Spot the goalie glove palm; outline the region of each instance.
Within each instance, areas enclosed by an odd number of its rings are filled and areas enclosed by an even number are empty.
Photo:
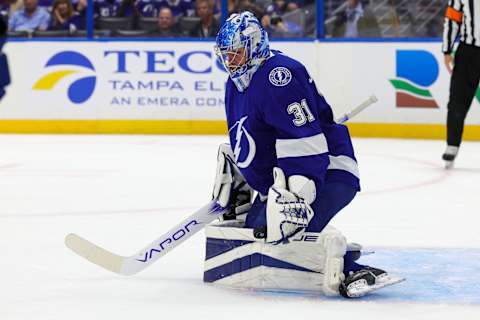
[[[276,244],[288,241],[289,238],[305,230],[314,215],[313,210],[310,205],[315,199],[315,185],[313,181],[303,176],[291,176],[288,181],[290,188],[287,187],[286,180],[283,171],[279,168],[274,168],[274,184],[269,190],[267,204],[267,242]]]

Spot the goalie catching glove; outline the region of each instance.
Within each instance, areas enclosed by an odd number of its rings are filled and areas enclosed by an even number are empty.
[[[213,199],[216,200],[219,205],[225,208],[230,208],[229,212],[221,216],[225,220],[235,219],[237,215],[244,214],[250,209],[251,205],[250,201],[252,194],[252,190],[243,177],[239,169],[234,162],[234,158],[233,153],[229,144],[221,144],[218,150],[216,174],[213,192]]]
[[[293,175],[288,178],[288,187],[283,171],[279,168],[273,168],[274,184],[269,190],[268,194],[266,214],[267,226],[267,233],[266,242],[276,244],[284,242],[288,242],[288,239],[304,231],[307,227],[314,214],[313,210],[310,205],[316,199],[316,188],[313,181],[301,175]]]

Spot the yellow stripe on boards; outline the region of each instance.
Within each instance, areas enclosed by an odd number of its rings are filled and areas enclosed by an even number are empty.
[[[227,126],[225,121],[220,121],[198,120],[193,121],[183,120],[0,120],[0,133],[27,133],[50,134],[60,133],[67,134],[227,134]]]
[[[227,126],[225,121],[217,120],[104,120],[0,120],[0,133],[22,133],[53,134],[57,133],[70,134],[227,134]],[[347,123],[352,137],[427,139],[445,139],[446,133],[446,125],[432,124],[393,124],[371,123]],[[480,125],[466,125],[464,132],[464,140],[480,140]]]
[[[409,124],[391,123],[387,124],[379,123],[348,123],[347,125],[352,136],[357,137],[399,138],[412,139],[446,139],[446,126],[437,124]],[[480,125],[466,125],[464,131],[463,140],[469,140],[473,141],[480,140]]]

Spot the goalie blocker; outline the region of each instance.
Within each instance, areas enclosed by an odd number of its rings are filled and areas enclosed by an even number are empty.
[[[322,292],[326,295],[338,295],[340,283],[344,280],[343,267],[343,258],[347,249],[346,239],[339,231],[332,227],[328,226],[320,233],[312,232],[305,232],[290,239],[290,243],[279,245],[268,244],[262,239],[255,238],[253,229],[243,227],[243,221],[233,220],[210,225],[206,227],[206,253],[204,275],[204,281],[232,287],[261,289]]]

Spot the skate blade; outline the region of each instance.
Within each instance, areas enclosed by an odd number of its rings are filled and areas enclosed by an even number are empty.
[[[448,170],[453,168],[454,166],[454,161],[445,161],[445,169],[447,169]]]
[[[375,284],[370,286],[365,282],[359,285],[348,288],[348,296],[351,298],[355,298],[363,296],[367,294],[385,287],[400,283],[406,280],[406,278],[399,277],[387,275],[382,277],[378,277]]]

